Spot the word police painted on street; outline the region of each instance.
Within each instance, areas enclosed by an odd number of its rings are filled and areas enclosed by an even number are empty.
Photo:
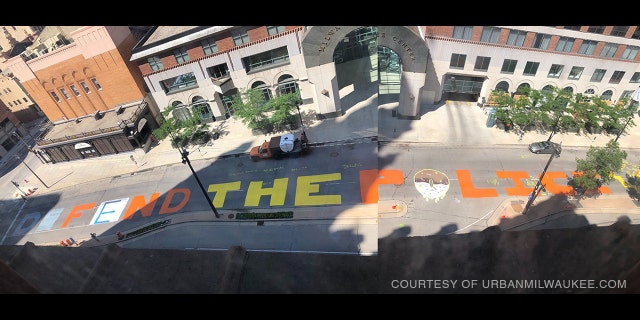
[[[20,217],[17,221],[13,236],[24,235],[30,231],[41,232],[57,228],[61,229],[85,225],[82,218],[91,215],[90,225],[111,223],[132,218],[137,215],[145,217],[159,216],[179,212],[188,204],[192,191],[187,188],[175,188],[168,191],[161,202],[160,193],[154,193],[148,196],[140,195],[110,200],[99,203],[93,202],[80,204],[73,207],[65,215],[65,208],[53,208],[43,215],[39,212],[33,212]],[[342,194],[320,194],[320,184],[341,181],[342,177],[340,172],[326,174],[297,176],[293,203],[295,207],[307,206],[342,205]],[[378,170],[359,170],[359,188],[362,204],[376,204],[379,198],[378,186],[382,184],[404,185],[404,174],[401,170],[388,169]],[[289,178],[275,178],[272,183],[273,187],[263,187],[264,181],[250,181],[245,194],[244,207],[258,207],[262,197],[268,197],[270,207],[284,206]],[[497,188],[476,188],[469,170],[456,170],[459,187],[463,198],[483,198],[499,196]],[[521,181],[529,178],[527,171],[496,171],[497,178],[513,180],[514,186],[503,188],[508,196],[528,196],[534,189],[525,186]],[[232,191],[242,191],[242,180],[233,182],[209,184],[207,191],[214,194],[213,203],[215,207],[222,209],[232,207],[226,201],[227,194]],[[565,172],[547,172],[541,182],[547,191],[556,194],[568,194],[574,191],[571,186],[555,184],[555,179],[567,179]],[[603,186],[598,190],[604,194],[612,193],[608,187]],[[63,222],[57,226],[58,221]]]

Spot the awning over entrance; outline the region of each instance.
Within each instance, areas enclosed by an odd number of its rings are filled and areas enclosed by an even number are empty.
[[[76,143],[75,145],[75,149],[77,150],[87,148],[91,148],[92,146],[90,144],[83,142],[79,143]]]

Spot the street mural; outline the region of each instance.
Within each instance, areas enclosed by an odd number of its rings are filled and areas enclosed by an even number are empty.
[[[424,169],[417,172],[414,176],[414,184],[419,193],[428,201],[432,199],[437,203],[441,199],[445,198],[446,193],[449,189],[449,179],[445,174],[439,171],[431,169]]]
[[[12,236],[24,235],[31,231],[40,232],[56,229],[56,222],[61,220],[60,229],[85,225],[80,218],[91,215],[90,225],[111,223],[132,218],[137,215],[144,217],[157,217],[167,214],[180,212],[189,202],[192,191],[187,188],[174,188],[162,196],[158,193],[147,195],[138,195],[105,201],[99,204],[95,202],[79,204],[71,208],[54,208],[45,213],[34,212],[18,217]],[[214,194],[213,203],[219,209],[229,208],[230,204],[225,201],[228,191],[245,192],[244,208],[258,208],[261,198],[268,197],[270,207],[285,206],[286,192],[291,180],[295,180],[295,195],[293,201],[294,207],[333,205],[342,205],[342,194],[323,194],[320,190],[322,184],[341,182],[342,176],[340,172],[324,174],[301,176],[295,178],[278,178],[266,182],[273,187],[263,187],[264,181],[237,181],[209,184],[207,191]],[[378,186],[382,184],[401,185],[405,183],[404,174],[401,170],[390,169],[359,170],[359,180],[360,202],[364,204],[376,204],[379,198]],[[437,202],[445,197],[451,186],[451,180],[445,173],[432,169],[422,169],[415,174],[413,181],[415,188],[425,200]],[[456,170],[457,181],[462,197],[467,199],[499,197],[499,188],[477,188],[470,170]],[[513,186],[505,186],[502,191],[509,196],[529,196],[534,188],[525,186],[523,182],[531,177],[527,171],[495,171],[496,179],[511,180]],[[567,177],[565,172],[548,171],[540,182],[547,191],[553,194],[571,195],[574,191],[573,187],[566,185]],[[611,190],[606,186],[601,186],[598,191],[602,194],[611,194]],[[575,177],[579,172],[571,172]]]

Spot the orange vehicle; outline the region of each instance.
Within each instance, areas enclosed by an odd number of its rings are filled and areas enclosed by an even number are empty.
[[[275,158],[278,159],[285,157],[296,157],[306,153],[309,148],[308,141],[304,132],[303,131],[300,138],[295,138],[293,133],[289,133],[279,136],[272,137],[269,141],[265,140],[261,145],[253,147],[250,151],[250,156],[253,161],[257,161],[261,159]]]

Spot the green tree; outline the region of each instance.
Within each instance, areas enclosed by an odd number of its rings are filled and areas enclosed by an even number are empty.
[[[592,145],[586,155],[586,159],[582,159],[576,158],[577,166],[576,171],[581,172],[581,175],[573,179],[573,185],[585,190],[593,190],[604,184],[608,184],[614,180],[614,174],[622,169],[623,162],[627,156],[626,151],[620,150],[619,145],[615,140],[610,140],[605,147],[593,147]]]
[[[299,92],[295,92],[281,95],[266,101],[263,92],[259,89],[249,89],[239,93],[234,98],[231,106],[234,111],[234,116],[237,116],[248,128],[262,130],[268,132],[274,129],[279,130],[283,130],[289,125],[297,123],[296,118],[296,108],[302,101]]]

